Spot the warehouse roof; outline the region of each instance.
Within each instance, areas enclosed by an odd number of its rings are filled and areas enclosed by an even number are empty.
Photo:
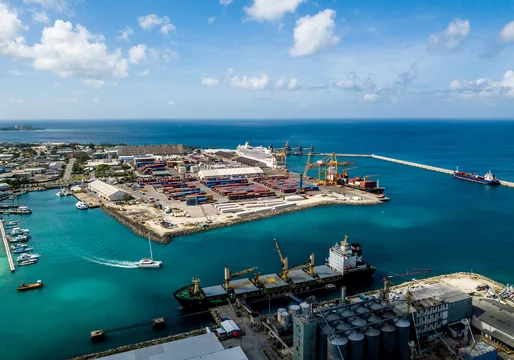
[[[473,298],[473,316],[479,320],[507,334],[514,334],[514,313],[512,308],[497,301],[489,299],[481,299]],[[499,337],[500,333],[495,332],[494,336],[500,340],[506,343],[512,344],[512,339],[503,339]]]
[[[261,161],[240,156],[238,157],[233,159],[233,160],[246,165],[255,166],[259,166],[266,167],[267,165]]]
[[[119,155],[143,155],[147,154],[164,155],[184,155],[184,148],[182,144],[167,144],[165,145],[155,145],[133,146],[124,146],[120,147]]]
[[[201,170],[198,173],[200,178],[214,177],[223,176],[229,176],[248,175],[263,174],[263,170],[258,167],[246,167],[242,168],[227,168],[223,169]]]
[[[107,360],[162,360],[166,359],[181,360],[195,360],[199,359],[206,360],[216,360],[220,359],[235,360],[248,360],[240,347],[237,347],[225,350],[219,341],[213,333],[210,333],[166,343],[138,349],[101,358]]]
[[[434,284],[426,285],[422,287],[415,288],[410,290],[416,300],[411,303],[413,307],[419,310],[430,307],[436,306],[443,303],[451,303],[471,298],[469,295],[448,285],[441,283],[436,283]]]
[[[88,185],[88,186],[95,191],[99,192],[102,194],[106,196],[110,196],[115,194],[119,192],[123,192],[122,190],[112,185],[106,183],[100,180],[95,180]]]

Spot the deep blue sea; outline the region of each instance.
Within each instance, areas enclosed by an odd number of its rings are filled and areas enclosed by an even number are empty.
[[[378,268],[374,283],[362,287],[381,287],[380,272],[385,271],[400,273],[413,268],[430,268],[434,274],[472,270],[506,283],[514,280],[513,241],[514,189],[502,187],[492,188],[454,179],[450,176],[372,159],[354,158],[356,168],[351,172],[356,175],[378,174],[391,203],[366,207],[344,206],[323,207],[180,238],[167,245],[153,245],[154,256],[164,261],[164,268],[156,271],[133,268],[133,263],[148,253],[147,241],[135,235],[100,210],[79,211],[74,208],[74,198],[58,198],[53,192],[30,193],[18,201],[33,208],[34,214],[22,218],[22,226],[31,230],[33,244],[42,257],[37,265],[18,269],[14,275],[9,272],[3,248],[0,255],[0,359],[58,359],[97,351],[197,327],[209,323],[208,317],[175,321],[166,331],[154,333],[149,327],[114,334],[103,344],[90,344],[89,332],[101,328],[106,329],[181,313],[171,293],[198,273],[203,285],[222,283],[224,264],[236,270],[258,265],[260,273],[280,271],[280,262],[272,244],[275,237],[293,264],[305,261],[313,250],[319,264],[328,255],[328,247],[346,235],[362,244],[365,257]],[[232,148],[246,141],[252,144],[282,146],[288,139],[291,146],[314,146],[316,151],[378,154],[453,169],[483,173],[490,169],[501,179],[514,181],[514,122],[506,121],[266,121],[202,121],[22,122],[44,127],[48,130],[29,132],[0,132],[0,141],[60,141],[139,144],[152,143],[180,143],[205,147]],[[18,294],[15,288],[22,282],[31,282],[42,279],[46,285],[42,290]],[[290,156],[287,163],[294,172],[303,169],[306,158]]]

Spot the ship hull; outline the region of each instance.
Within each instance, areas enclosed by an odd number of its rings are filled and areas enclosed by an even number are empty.
[[[366,188],[362,188],[359,186],[348,184],[344,184],[345,187],[349,187],[350,188],[367,192],[375,194],[382,194],[385,192],[385,188],[384,187]]]
[[[300,294],[303,296],[308,296],[314,293],[325,291],[330,291],[334,290],[333,285],[337,286],[345,284],[354,283],[370,278],[375,273],[376,269],[372,266],[368,266],[365,270],[349,272],[342,277],[333,280],[319,281],[312,285],[306,286],[291,287],[275,292],[267,292],[263,291],[254,295],[247,297],[227,294],[226,296],[213,299],[209,299],[204,297],[200,298],[186,297],[177,296],[182,292],[193,286],[191,285],[186,286],[175,291],[173,295],[184,310],[200,310],[222,305],[227,304],[229,299],[232,302],[239,298],[244,299],[246,303],[257,303],[263,301],[269,301],[269,299],[276,299],[285,298],[292,294]]]
[[[485,185],[496,186],[501,184],[498,180],[490,181],[492,180],[487,180],[484,178],[480,176],[476,177],[471,175],[463,175],[455,173],[454,172],[454,177],[457,179],[464,180],[481,184]]]

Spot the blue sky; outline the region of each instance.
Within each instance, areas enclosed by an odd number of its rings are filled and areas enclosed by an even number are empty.
[[[0,119],[220,118],[224,119],[267,118],[512,118],[514,105],[514,1],[442,1],[436,6],[427,1],[277,0],[186,0],[149,1],[109,0],[0,0]]]

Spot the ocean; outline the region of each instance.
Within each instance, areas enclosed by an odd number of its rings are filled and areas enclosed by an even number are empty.
[[[174,321],[166,330],[155,332],[147,327],[110,334],[105,343],[91,344],[89,337],[91,330],[112,328],[146,321],[156,317],[181,315],[178,304],[171,295],[174,290],[190,282],[198,274],[204,286],[223,282],[223,266],[229,265],[233,272],[258,265],[260,273],[280,272],[280,264],[272,239],[277,238],[291,265],[306,262],[313,251],[319,264],[327,257],[329,247],[346,236],[362,244],[365,258],[378,268],[373,283],[355,287],[352,292],[381,287],[383,272],[402,273],[414,268],[430,268],[433,274],[461,271],[473,271],[510,284],[514,278],[512,231],[514,189],[502,187],[493,188],[455,179],[451,176],[373,159],[353,158],[355,168],[349,173],[357,175],[377,175],[392,202],[375,206],[327,206],[179,238],[167,245],[153,244],[154,257],[165,262],[161,270],[136,269],[134,263],[148,254],[148,243],[98,209],[79,211],[74,208],[74,197],[59,198],[51,191],[26,194],[18,201],[33,208],[34,214],[9,218],[22,220],[22,227],[30,229],[33,238],[32,243],[41,257],[40,263],[10,273],[4,251],[0,249],[0,346],[3,350],[0,359],[59,359],[93,352],[199,327],[211,321],[206,315]],[[252,144],[280,147],[288,140],[291,146],[313,146],[319,152],[372,153],[452,169],[458,166],[463,171],[483,173],[490,169],[501,179],[514,181],[513,154],[514,121],[267,121],[242,121],[228,121],[26,122],[48,130],[31,132],[0,132],[0,141],[60,141],[139,144],[150,143],[179,143],[203,147],[232,148],[246,141]],[[18,294],[15,288],[22,282],[34,282],[40,278],[44,283],[44,289]],[[292,171],[303,171],[306,157],[289,156],[288,163]]]

